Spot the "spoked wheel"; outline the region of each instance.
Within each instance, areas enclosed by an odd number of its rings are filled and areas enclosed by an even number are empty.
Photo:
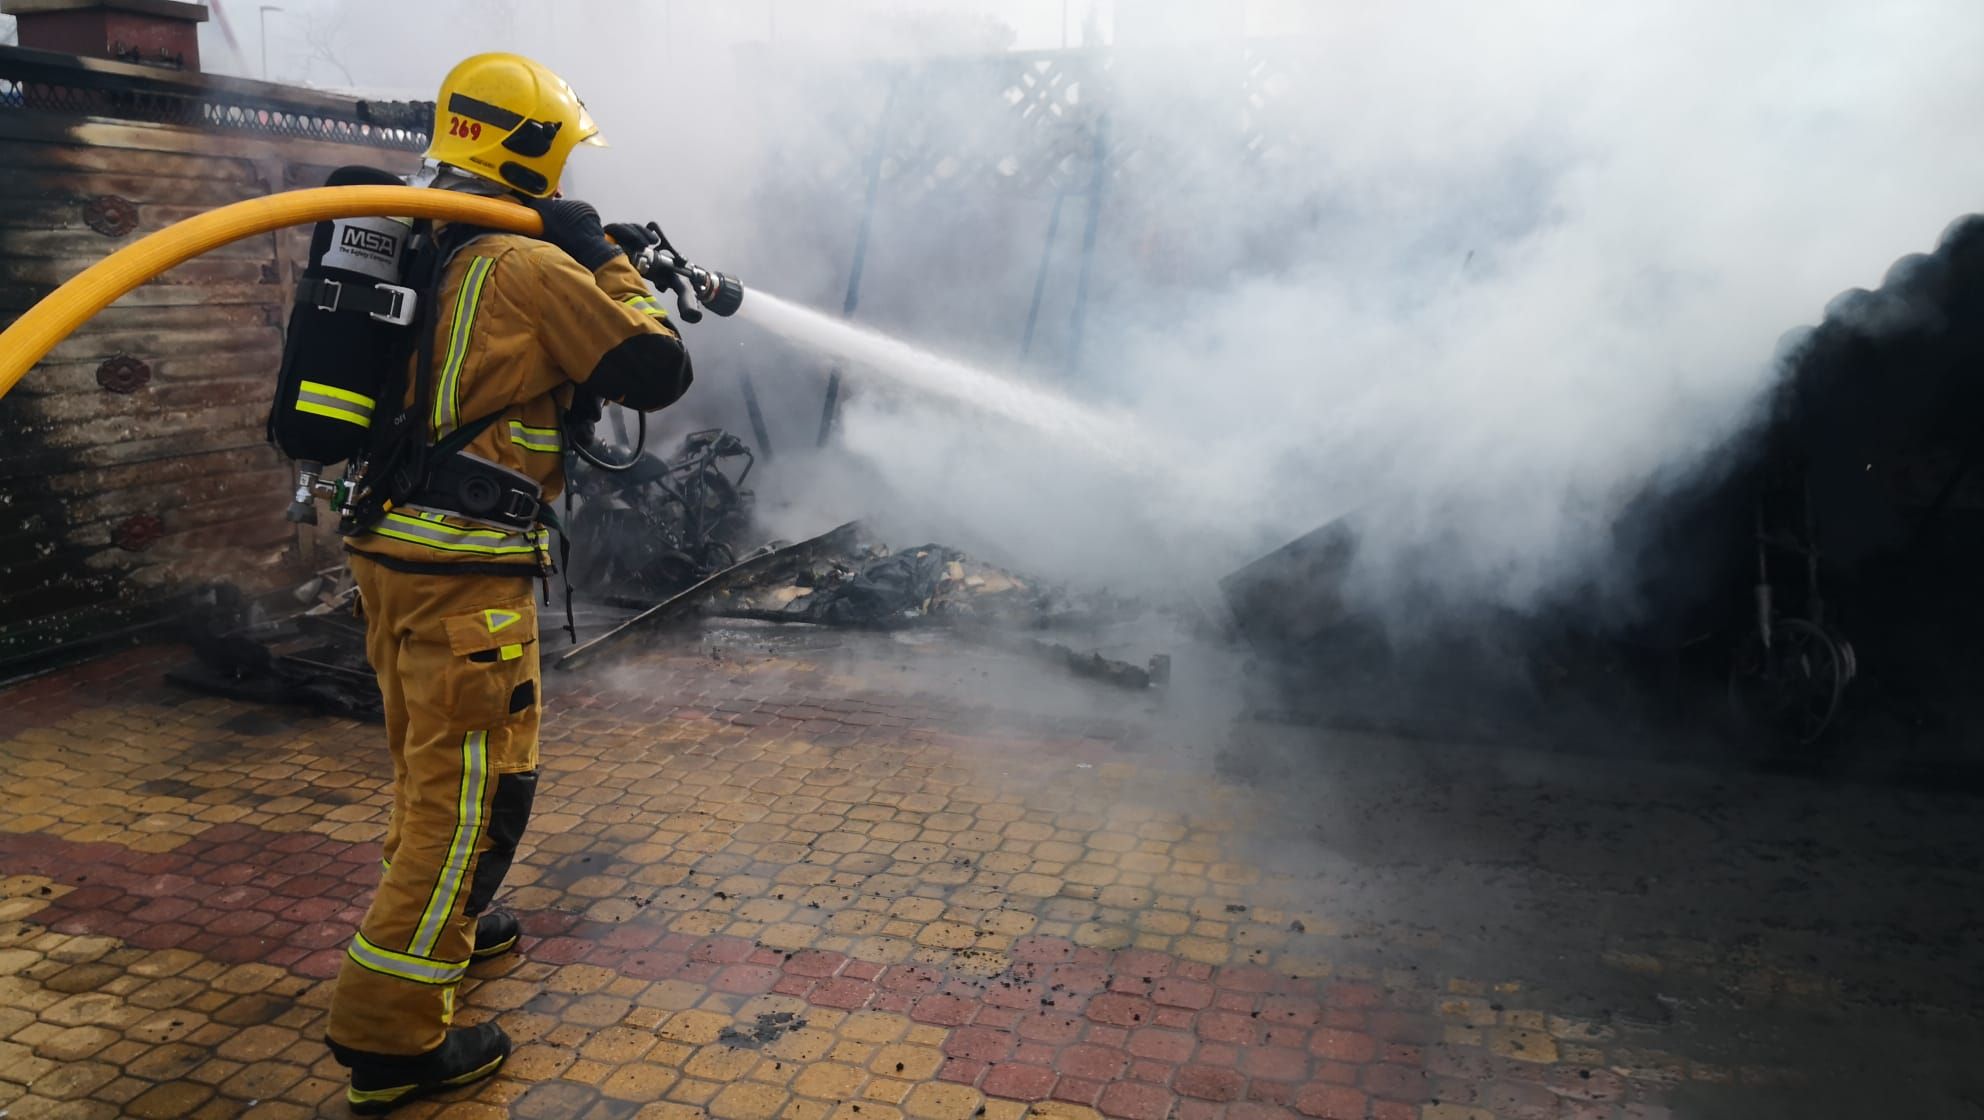
[[[1775,623],[1772,644],[1767,650],[1758,634],[1748,634],[1733,654],[1728,693],[1733,711],[1747,727],[1782,742],[1805,746],[1818,740],[1833,723],[1845,691],[1856,670],[1851,644],[1823,627],[1804,619],[1786,619]]]

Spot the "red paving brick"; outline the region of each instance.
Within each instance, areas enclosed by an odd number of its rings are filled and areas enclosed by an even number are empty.
[[[1008,1063],[995,1066],[984,1077],[981,1087],[988,1095],[1023,1101],[1043,1100],[1049,1096],[1057,1078],[1056,1072],[1050,1067]]]

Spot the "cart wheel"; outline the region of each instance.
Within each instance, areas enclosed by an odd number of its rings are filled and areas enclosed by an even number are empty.
[[[1747,634],[1732,658],[1729,686],[1729,701],[1737,717],[1751,729],[1797,745],[1810,745],[1822,736],[1835,719],[1846,687],[1857,671],[1851,645],[1815,623],[1802,619],[1786,619],[1775,623],[1773,645],[1766,651],[1759,635]]]

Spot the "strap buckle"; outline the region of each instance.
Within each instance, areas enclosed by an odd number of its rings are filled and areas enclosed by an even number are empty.
[[[381,283],[375,286],[378,292],[386,298],[385,309],[381,311],[373,311],[369,314],[373,319],[399,326],[406,326],[413,323],[418,303],[417,294],[414,289],[405,286]]]
[[[312,296],[312,301],[319,310],[335,313],[339,308],[342,300],[343,286],[341,282],[330,279],[319,279],[316,284]]]

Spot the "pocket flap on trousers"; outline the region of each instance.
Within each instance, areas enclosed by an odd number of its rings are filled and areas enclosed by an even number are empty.
[[[494,651],[500,659],[507,651],[514,650],[513,656],[520,656],[523,647],[535,642],[537,637],[534,613],[528,600],[522,603],[487,609],[449,617],[442,620],[454,655],[465,656]]]

